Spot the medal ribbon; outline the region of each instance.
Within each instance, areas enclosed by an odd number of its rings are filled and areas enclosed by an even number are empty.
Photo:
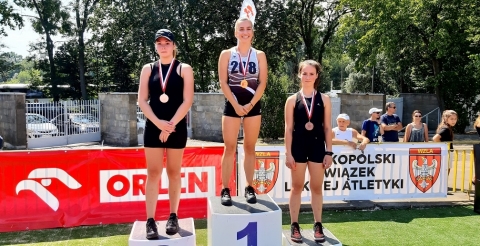
[[[243,64],[240,53],[237,52],[237,53],[239,57],[240,63],[239,61],[240,65],[242,71],[241,71],[244,77],[245,80],[246,78],[247,71],[243,65]],[[247,57],[246,67],[248,67],[249,62],[252,50],[250,47],[249,51],[248,58]],[[238,49],[237,50],[238,52]]]
[[[159,61],[159,69],[160,81],[162,89],[162,90],[165,94],[166,87],[168,80],[169,77],[171,73],[172,67],[173,67],[175,58],[173,58],[171,63],[170,64],[167,74],[165,78],[163,78],[162,68],[161,65],[161,61]]]
[[[302,100],[305,107],[306,111],[309,121],[309,123],[313,113],[313,109],[315,97],[316,90],[315,92],[315,89],[312,95],[312,98],[310,108],[307,107],[307,103],[305,98],[305,94],[304,96],[303,91],[301,91]]]

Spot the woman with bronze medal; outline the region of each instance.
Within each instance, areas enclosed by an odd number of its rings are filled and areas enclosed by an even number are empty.
[[[301,196],[304,186],[305,173],[308,167],[310,178],[311,204],[314,216],[313,234],[316,241],[321,242],[325,240],[322,222],[323,194],[323,183],[325,170],[331,166],[332,162],[332,138],[331,115],[331,102],[328,96],[316,91],[320,81],[321,66],[318,62],[311,60],[300,62],[298,75],[301,81],[301,90],[287,99],[285,106],[285,145],[286,165],[291,171],[292,188],[290,192],[289,208],[291,220],[291,240],[297,242],[303,241],[298,222],[298,219],[301,201]]]
[[[183,154],[187,139],[187,127],[186,116],[193,102],[194,88],[194,80],[192,67],[175,59],[176,53],[175,39],[173,33],[166,29],[161,29],[155,33],[155,47],[160,59],[154,63],[146,64],[141,71],[138,95],[138,104],[147,119],[144,135],[144,147],[147,169],[146,192],[146,211],[147,215],[146,238],[151,239],[158,238],[158,232],[155,220],[155,213],[157,205],[160,178],[164,167],[164,160],[166,154],[166,170],[168,178],[168,188],[170,207],[170,215],[166,224],[166,234],[175,235],[179,229],[177,213],[180,199],[181,183],[180,173]]]
[[[235,36],[238,41],[238,45],[227,50],[222,51],[219,58],[218,67],[219,79],[221,87],[226,99],[222,120],[222,128],[223,138],[225,146],[222,158],[222,179],[221,204],[228,206],[232,206],[229,183],[232,176],[235,163],[235,156],[238,136],[242,118],[243,118],[244,140],[243,146],[245,155],[244,160],[244,168],[246,179],[245,196],[247,203],[256,203],[256,197],[254,188],[252,186],[255,167],[255,146],[259,135],[261,120],[261,109],[260,100],[266,87],[267,79],[267,62],[265,53],[252,47],[253,31],[252,21],[247,18],[239,18],[235,24]]]

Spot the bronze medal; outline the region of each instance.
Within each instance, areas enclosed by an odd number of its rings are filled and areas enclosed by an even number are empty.
[[[169,99],[168,94],[167,96],[164,92],[159,98],[162,103],[164,103],[168,102]]]
[[[313,123],[309,122],[308,121],[305,125],[306,130],[310,131],[313,130],[314,126]]]

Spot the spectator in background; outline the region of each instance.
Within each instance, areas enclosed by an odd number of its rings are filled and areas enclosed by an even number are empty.
[[[3,150],[4,142],[3,138],[0,136],[0,151],[2,151]]]
[[[368,111],[371,117],[363,122],[361,134],[369,139],[369,142],[380,142],[381,135],[383,135],[383,130],[380,126],[380,114],[383,110],[376,108],[372,108]]]
[[[402,128],[402,124],[399,117],[395,114],[396,110],[396,106],[394,102],[389,102],[387,103],[386,104],[386,113],[382,115],[380,120],[381,122],[381,128],[382,126],[384,132],[383,137],[382,136],[384,142],[399,142],[398,133]]]
[[[474,126],[480,138],[480,115],[479,115],[476,120],[474,124]],[[472,181],[472,184],[475,185],[476,176],[475,175]]]
[[[427,142],[429,141],[428,134],[428,128],[426,124],[422,122],[422,114],[420,110],[415,110],[412,114],[412,123],[411,123],[407,125],[405,134],[404,138],[404,142]]]
[[[435,142],[450,142],[449,149],[451,151],[453,151],[453,142],[452,144],[454,134],[453,133],[453,125],[454,127],[457,121],[458,117],[458,116],[456,112],[452,110],[445,110],[442,115],[442,120],[437,129],[437,133],[434,135],[433,140]],[[452,167],[452,163],[449,159],[449,163],[448,174],[450,173],[451,165]]]
[[[363,151],[368,143],[370,142],[368,138],[360,134],[357,130],[352,128],[348,128],[350,121],[350,117],[346,114],[340,114],[337,118],[337,127],[332,129],[332,138],[333,136],[332,143],[337,144],[347,145],[353,148],[353,149],[357,149],[357,146],[358,140],[362,140],[362,141],[358,148]]]

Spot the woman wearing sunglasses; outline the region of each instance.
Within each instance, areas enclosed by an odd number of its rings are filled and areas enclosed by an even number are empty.
[[[406,128],[406,132],[404,138],[404,142],[427,142],[429,141],[428,134],[428,128],[426,124],[422,122],[422,114],[420,110],[415,110],[412,114],[412,123],[408,124]]]

